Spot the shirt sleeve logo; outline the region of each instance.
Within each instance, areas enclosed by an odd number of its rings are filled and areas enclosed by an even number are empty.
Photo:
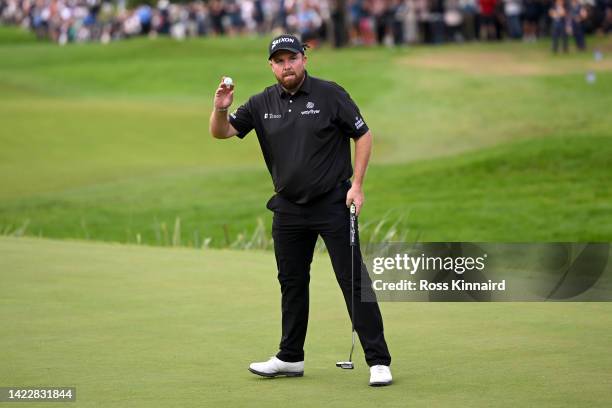
[[[363,119],[362,119],[357,116],[355,118],[356,121],[354,125],[356,129],[357,130],[361,128],[365,123],[364,123]]]

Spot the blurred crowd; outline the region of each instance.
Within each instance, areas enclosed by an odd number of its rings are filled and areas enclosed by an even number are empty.
[[[568,37],[575,37],[578,48],[584,48],[584,33],[600,32],[606,34],[612,30],[612,0],[318,0],[215,0],[171,3],[167,0],[160,0],[155,4],[143,3],[137,0],[0,0],[0,23],[21,25],[32,30],[41,38],[48,38],[61,44],[72,42],[100,41],[104,43],[135,36],[170,36],[177,39],[200,36],[227,35],[267,35],[272,33],[289,32],[298,34],[313,47],[320,41],[329,41],[335,46],[358,45],[461,42],[466,41],[490,41],[508,39],[535,41],[540,37],[552,35],[555,51],[560,44],[567,50]]]

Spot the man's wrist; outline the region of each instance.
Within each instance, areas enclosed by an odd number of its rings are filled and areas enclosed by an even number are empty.
[[[220,108],[216,107],[214,109],[215,112],[227,112],[229,109],[229,107],[224,108]]]

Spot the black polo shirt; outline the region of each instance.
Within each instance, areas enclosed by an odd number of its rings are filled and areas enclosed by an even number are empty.
[[[292,95],[288,93],[278,84],[268,87],[262,92],[253,96],[243,105],[230,115],[229,121],[238,132],[238,137],[243,138],[254,128],[267,166],[272,178],[276,192],[291,202],[298,204],[305,204],[333,189],[340,183],[350,178],[353,174],[350,149],[350,138],[358,138],[367,132],[368,128],[358,108],[344,89],[336,83],[313,77],[307,74],[298,92]]]

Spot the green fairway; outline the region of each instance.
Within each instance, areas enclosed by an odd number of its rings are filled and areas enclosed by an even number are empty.
[[[335,361],[346,358],[350,344],[349,320],[327,256],[318,254],[313,265],[311,288],[311,314],[306,349],[306,369],[304,378],[266,380],[247,372],[249,362],[267,358],[276,352],[280,334],[278,286],[273,256],[271,252],[172,249],[19,238],[0,238],[0,318],[2,322],[0,386],[52,385],[78,387],[76,407],[135,407],[174,406],[233,407],[330,406],[516,407],[520,406],[609,407],[609,391],[612,384],[612,357],[608,350],[612,340],[611,303],[381,303],[387,338],[393,357],[394,386],[376,389],[367,386],[368,372],[359,346],[354,371],[337,370]]]
[[[4,28],[0,32],[0,227],[0,233],[166,245],[238,247],[250,240],[263,242],[271,215],[264,207],[273,190],[254,133],[243,140],[214,141],[206,132],[213,92],[221,75],[231,75],[236,83],[235,106],[273,82],[265,57],[266,39],[201,39],[179,43],[167,39],[126,41],[105,46],[98,44],[66,46],[35,42],[25,34]],[[429,48],[331,50],[323,48],[310,51],[309,70],[315,76],[332,79],[346,87],[360,107],[376,139],[365,187],[366,199],[362,220],[364,239],[369,240],[375,225],[404,239],[496,241],[612,241],[611,137],[612,69],[609,57],[595,63],[590,53],[552,56],[544,42],[536,44],[483,44]],[[605,53],[612,51],[611,40],[590,40]],[[585,81],[586,70],[597,72],[597,83],[589,85]]]

